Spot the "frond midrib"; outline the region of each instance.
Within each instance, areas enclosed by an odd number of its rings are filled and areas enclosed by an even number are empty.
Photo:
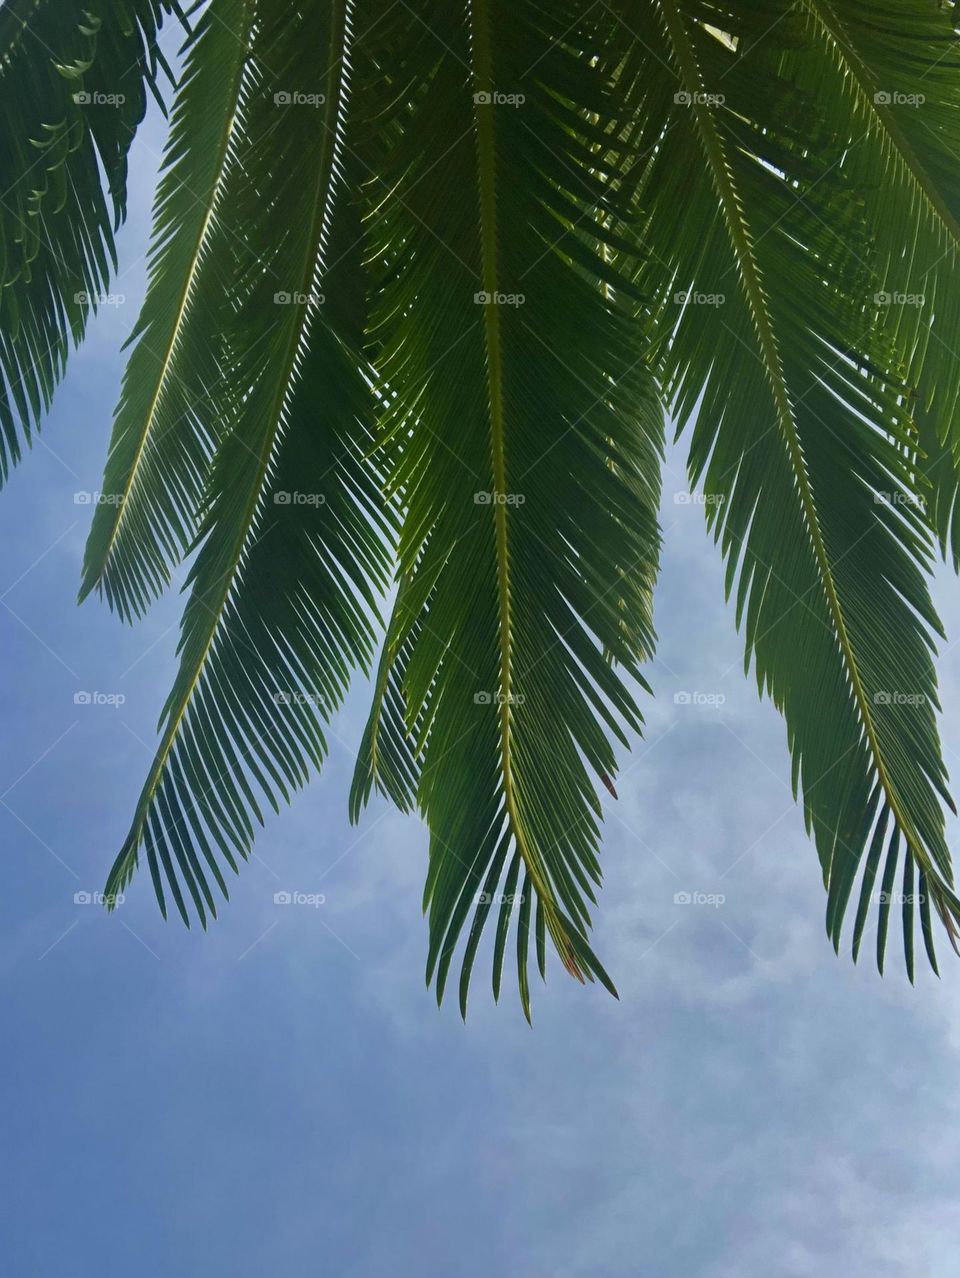
[[[657,0],[686,91],[691,95],[690,109],[694,115],[739,270],[739,275],[757,338],[761,359],[770,385],[781,434],[796,481],[796,487],[829,612],[850,679],[854,699],[876,771],[888,803],[914,857],[933,882],[941,878],[928,855],[910,817],[903,808],[885,762],[836,587],[787,387],[772,317],[769,312],[760,272],[753,253],[748,228],[740,212],[741,206],[709,100],[705,92],[696,56],[675,0]]]
[[[559,913],[546,866],[534,842],[529,838],[518,805],[514,773],[512,705],[512,621],[508,509],[506,502],[494,500],[492,505],[495,518],[500,686],[500,738],[504,809],[517,846],[545,912],[547,924],[565,968],[581,982],[584,976]],[[471,3],[473,60],[476,90],[474,111],[477,145],[482,290],[492,299],[501,291],[497,247],[497,199],[495,110],[477,101],[481,94],[493,95],[494,85],[489,0],[475,0]],[[494,491],[500,495],[507,492],[501,320],[498,307],[492,300],[483,307]]]

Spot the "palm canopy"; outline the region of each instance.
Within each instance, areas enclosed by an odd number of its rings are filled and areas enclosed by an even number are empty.
[[[954,5],[931,0],[615,0],[597,7],[574,0],[367,0],[211,0],[175,17],[186,31],[158,193],[148,292],[137,323],[81,582],[131,621],[166,587],[175,564],[191,556],[177,678],[162,713],[159,746],[106,891],[116,893],[146,859],[161,907],[207,923],[263,818],[322,765],[326,728],[356,669],[371,669],[387,587],[395,585],[349,805],[355,820],[375,788],[428,822],[428,973],[440,1000],[456,959],[462,1011],[482,938],[489,931],[496,995],[510,944],[528,1017],[530,944],[543,975],[549,942],[570,974],[615,988],[588,941],[600,872],[601,792],[615,795],[616,751],[642,730],[643,665],[655,652],[652,600],[661,542],[657,520],[665,413],[688,435],[690,481],[702,484],[746,645],[745,664],[785,717],[794,778],[827,886],[827,931],[836,948],[852,901],[854,957],[880,882],[876,957],[882,969],[897,875],[906,968],[913,979],[916,925],[935,969],[935,917],[955,943],[960,912],[943,818],[950,801],[937,730],[936,640],[943,633],[928,592],[937,547],[960,561],[959,305],[952,278],[960,245],[960,70]],[[52,20],[52,2],[0,6],[0,181],[0,375],[3,472],[34,427],[110,273],[129,142],[160,70],[156,28],[177,6],[128,0]]]

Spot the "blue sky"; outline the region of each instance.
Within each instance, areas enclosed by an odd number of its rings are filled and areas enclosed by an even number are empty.
[[[913,991],[895,960],[881,983],[867,953],[858,969],[827,946],[817,858],[790,795],[784,725],[743,676],[741,647],[723,600],[719,554],[705,537],[701,507],[674,500],[687,489],[673,455],[662,513],[668,544],[656,610],[662,655],[649,673],[657,695],[607,812],[597,948],[621,989],[620,1003],[552,972],[535,994],[533,1032],[526,1026],[511,988],[496,1009],[479,966],[468,1025],[424,988],[425,927],[419,913],[427,843],[422,825],[375,803],[358,830],[346,822],[346,794],[368,694],[360,684],[330,732],[331,756],[321,779],[266,829],[221,918],[206,935],[160,920],[147,876],[138,879],[113,917],[73,897],[98,890],[124,835],[152,753],[155,723],[172,674],[180,602],[173,594],[134,629],[124,628],[96,600],[74,607],[90,507],[75,495],[97,491],[122,367],[119,351],[142,293],[152,171],[163,134],[153,119],[136,146],[131,219],[121,239],[120,305],[105,307],[62,387],[41,438],[0,499],[0,637],[7,676],[1,685],[0,836],[4,853],[0,963],[8,1041],[0,1135],[10,1172],[0,1208],[4,1274],[257,1278],[317,1271],[350,1278],[522,1275],[526,1278],[814,1278],[953,1278],[960,1212],[957,1144],[960,970],[944,955],[942,982],[921,968]],[[942,656],[947,762],[960,771],[960,647]],[[939,603],[960,638],[956,583],[944,574]],[[276,906],[279,890],[324,896],[322,906]],[[675,904],[683,891],[714,898],[711,904]]]

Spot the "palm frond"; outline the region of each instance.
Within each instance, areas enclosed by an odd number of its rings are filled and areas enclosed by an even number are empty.
[[[413,788],[431,834],[425,899],[430,935],[427,971],[441,999],[458,942],[468,927],[459,980],[462,1011],[485,923],[495,914],[494,989],[498,993],[509,930],[514,922],[522,1009],[529,1018],[529,930],[543,969],[548,933],[568,972],[613,987],[586,941],[600,867],[597,778],[610,789],[617,767],[612,742],[642,727],[632,688],[655,645],[650,603],[659,554],[658,505],[663,418],[636,333],[632,262],[618,208],[617,120],[606,65],[610,18],[572,2],[476,0],[469,7],[421,0],[401,11],[384,5],[370,33],[372,72],[360,95],[384,157],[367,182],[372,259],[379,281],[372,330],[383,397],[381,434],[391,487],[406,511],[400,547],[401,585],[372,724],[404,796]],[[358,772],[354,807],[370,789],[369,751]]]
[[[900,0],[879,5],[861,0],[803,0],[803,41],[785,66],[804,80],[828,113],[830,128],[849,131],[849,145],[842,161],[853,183],[882,215],[870,220],[879,262],[876,322],[890,329],[905,352],[905,379],[916,401],[916,412],[930,423],[925,433],[929,461],[919,460],[931,486],[926,502],[945,554],[960,555],[959,530],[949,517],[960,491],[960,361],[955,338],[960,322],[960,297],[955,284],[960,261],[960,61],[956,6],[931,0]]]
[[[244,180],[230,189],[223,211],[243,227],[234,315],[224,335],[228,366],[216,407],[224,416],[223,434],[206,491],[198,554],[191,568],[180,648],[181,665],[162,717],[163,735],[130,831],[110,876],[107,894],[112,897],[129,880],[144,849],[163,910],[168,890],[185,922],[191,918],[187,895],[202,923],[217,908],[207,875],[226,893],[223,869],[249,853],[263,798],[274,807],[304,782],[326,753],[322,725],[343,696],[352,667],[371,660],[377,595],[388,586],[390,525],[381,507],[378,478],[366,458],[371,441],[372,393],[359,355],[364,323],[360,225],[342,173],[342,120],[348,85],[348,5],[310,0],[295,24],[279,11],[257,24],[249,73],[255,77],[244,122]]]
[[[828,893],[827,931],[838,946],[845,908],[874,831],[884,829],[894,866],[898,850],[920,874],[952,938],[960,908],[952,883],[941,801],[949,801],[936,726],[937,692],[932,660],[934,636],[942,632],[927,590],[933,550],[922,507],[915,424],[909,418],[899,350],[875,325],[873,296],[885,277],[855,250],[871,238],[845,160],[847,138],[831,134],[803,79],[784,75],[797,34],[787,2],[763,9],[745,3],[654,0],[626,4],[621,15],[638,35],[631,75],[652,151],[638,188],[648,253],[640,279],[653,297],[667,398],[682,425],[697,413],[691,439],[690,477],[705,484],[711,521],[728,562],[728,578],[760,689],[770,695],[786,719],[797,789],[818,849]],[[650,54],[649,32],[658,26],[666,41]],[[872,883],[866,875],[861,890],[869,901]],[[908,971],[913,975],[912,945],[906,944]]]
[[[114,232],[125,214],[127,154],[160,70],[166,68],[157,49],[157,31],[164,15],[178,8],[168,0],[9,0],[0,9],[0,481],[4,480],[49,404],[72,344],[81,340],[87,319],[107,294],[115,265]]]
[[[170,571],[196,536],[200,500],[218,437],[213,392],[222,375],[219,341],[234,301],[234,247],[223,236],[238,233],[221,209],[231,170],[240,162],[244,113],[252,79],[245,75],[255,15],[255,0],[211,0],[187,42],[156,201],[149,285],[145,302],[130,341],[135,344],[127,366],[102,488],[86,550],[81,599],[96,586],[126,620],[139,614],[168,581]]]

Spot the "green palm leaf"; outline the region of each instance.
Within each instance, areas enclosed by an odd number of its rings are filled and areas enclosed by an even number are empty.
[[[844,142],[825,129],[803,81],[784,76],[781,54],[791,47],[787,4],[779,15],[736,3],[710,6],[711,20],[727,39],[699,23],[702,7],[693,0],[654,0],[626,5],[623,16],[641,33],[658,23],[666,41],[655,57],[639,39],[632,69],[653,152],[638,189],[649,255],[641,279],[654,297],[667,395],[682,423],[696,414],[689,468],[711,496],[714,530],[722,545],[757,681],[786,717],[795,773],[828,887],[828,931],[836,945],[857,870],[875,829],[885,827],[894,864],[901,840],[906,860],[917,867],[951,936],[960,906],[954,893],[940,800],[949,802],[936,727],[937,692],[932,662],[933,635],[942,633],[926,587],[932,552],[923,514],[915,428],[907,415],[896,347],[875,329],[873,295],[883,278],[849,246],[870,241],[844,159]]]
[[[804,0],[797,16],[803,15],[805,39],[785,64],[786,71],[804,79],[821,102],[830,103],[830,126],[849,130],[849,146],[843,161],[854,184],[884,211],[873,224],[880,270],[877,321],[892,330],[906,354],[906,380],[915,390],[928,461],[922,466],[932,484],[926,502],[944,550],[958,560],[960,531],[951,517],[960,487],[960,432],[956,424],[960,393],[960,364],[955,337],[960,321],[960,298],[955,283],[960,260],[960,54],[957,43],[956,6],[921,0],[900,0],[879,5],[861,0]],[[828,57],[811,56],[809,45],[827,50]]]
[[[220,379],[218,336],[224,328],[235,287],[231,287],[232,244],[222,242],[224,236],[238,233],[220,213],[231,170],[243,159],[238,143],[251,82],[245,74],[255,15],[254,0],[212,0],[189,39],[166,149],[165,170],[157,193],[149,289],[131,341],[135,343],[126,371],[105,476],[86,552],[81,598],[97,585],[124,618],[135,616],[167,584],[170,569],[195,537],[199,503],[216,443],[217,423],[211,411],[211,390]]]
[[[390,632],[380,697],[370,731],[388,751],[404,795],[415,781],[399,762],[416,758],[416,800],[430,828],[428,972],[441,999],[459,937],[470,924],[461,969],[461,1008],[485,923],[497,913],[493,985],[498,992],[508,931],[515,919],[521,1002],[529,1017],[528,934],[534,928],[541,966],[548,933],[569,973],[612,986],[585,939],[599,871],[599,804],[591,774],[611,788],[617,764],[610,741],[642,726],[632,689],[654,645],[650,600],[658,561],[657,511],[662,421],[651,376],[636,340],[635,308],[618,206],[616,119],[606,61],[609,19],[584,20],[581,5],[479,0],[468,9],[421,1],[411,15],[385,9],[374,28],[373,74],[358,94],[382,139],[383,164],[369,180],[371,240],[380,277],[373,326],[385,406],[381,425],[392,485],[407,511],[400,546],[402,584]],[[359,765],[354,807],[367,791],[375,763],[369,749]]]
[[[216,408],[225,417],[224,436],[212,468],[182,631],[180,671],[163,713],[163,735],[126,842],[111,872],[108,895],[123,889],[144,847],[162,909],[168,889],[185,921],[189,921],[188,893],[201,922],[216,909],[207,874],[226,892],[221,866],[248,854],[263,795],[272,806],[302,784],[326,752],[322,724],[343,696],[351,667],[372,657],[376,596],[387,585],[389,524],[381,511],[377,478],[364,456],[370,445],[371,392],[357,352],[362,338],[359,221],[344,192],[341,127],[346,91],[347,6],[312,0],[296,24],[280,13],[257,23],[249,73],[255,78],[246,115],[243,179],[230,187],[223,212],[245,231],[237,252],[235,314],[224,335],[229,364]],[[284,106],[283,95],[310,102]]]
[[[72,343],[81,341],[87,319],[108,289],[115,264],[114,230],[125,214],[127,152],[146,109],[146,89],[156,90],[156,74],[164,64],[157,48],[157,30],[164,15],[178,8],[169,0],[10,0],[0,8],[0,401],[0,480],[4,479],[51,400]]]

